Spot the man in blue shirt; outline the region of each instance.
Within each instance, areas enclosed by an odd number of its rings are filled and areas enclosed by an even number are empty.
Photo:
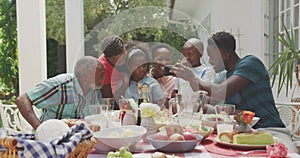
[[[76,62],[74,70],[74,74],[62,74],[46,80],[36,86],[32,89],[25,93],[19,96],[16,100],[16,104],[24,118],[29,122],[31,126],[35,129],[44,121],[51,119],[55,119],[74,118],[72,119],[82,118],[90,113],[89,109],[89,105],[95,104],[99,104],[101,100],[102,96],[100,89],[102,86],[104,79],[104,68],[102,64],[95,58],[90,56],[85,56]],[[42,114],[40,118],[37,117],[33,111],[32,106],[36,106],[38,109],[42,109]]]
[[[285,127],[280,118],[279,113],[275,105],[270,83],[269,75],[263,63],[256,57],[251,55],[241,58],[237,54],[235,51],[236,47],[236,43],[234,37],[230,34],[226,32],[218,32],[208,39],[207,53],[208,53],[210,63],[213,67],[217,74],[225,69],[227,72],[227,79],[220,84],[215,84],[206,82],[192,74],[188,68],[182,65],[178,65],[179,68],[174,67],[173,71],[177,76],[189,81],[194,90],[202,89],[207,91],[212,101],[216,103],[225,99],[225,103],[236,105],[236,109],[241,110],[249,110],[255,112],[256,116],[260,118],[259,122],[253,128],[278,127]]]
[[[189,81],[194,91],[200,89],[206,90],[213,101],[218,102],[225,99],[225,103],[234,104],[238,110],[249,110],[255,112],[255,115],[260,118],[259,122],[254,127],[258,131],[262,131],[269,132],[291,150],[298,152],[291,138],[290,132],[284,125],[280,118],[279,113],[275,105],[270,83],[269,75],[267,70],[262,62],[257,57],[250,55],[240,58],[235,51],[236,47],[236,43],[234,38],[230,33],[224,32],[217,32],[210,38],[208,40],[207,52],[209,57],[209,61],[217,73],[226,70],[227,72],[227,79],[219,84],[215,84],[203,81],[202,79],[196,77],[189,68],[181,64],[171,70],[171,73],[175,73],[175,75]]]

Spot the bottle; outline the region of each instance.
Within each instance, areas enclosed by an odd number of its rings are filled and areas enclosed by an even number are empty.
[[[143,87],[142,83],[138,83],[138,92],[137,90],[138,94],[138,103],[137,118],[137,125],[140,126],[141,124],[141,114],[140,105],[143,101],[143,92],[142,87]]]
[[[149,103],[150,101],[149,94],[149,90],[147,85],[143,85],[142,89],[143,93],[143,102],[145,103]]]

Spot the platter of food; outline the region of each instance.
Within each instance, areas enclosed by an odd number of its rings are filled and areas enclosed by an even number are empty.
[[[265,149],[267,145],[274,145],[274,144],[277,140],[277,138],[272,136],[273,135],[267,132],[257,132],[245,133],[235,134],[231,132],[225,132],[220,134],[219,138],[215,138],[215,141],[219,144],[232,148],[248,150],[257,149]]]

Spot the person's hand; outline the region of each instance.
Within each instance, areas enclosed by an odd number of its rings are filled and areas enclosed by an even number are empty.
[[[177,64],[176,66],[172,67],[172,71],[171,69],[170,72],[175,74],[178,77],[183,79],[187,81],[191,81],[196,79],[197,78],[190,68],[182,64]]]

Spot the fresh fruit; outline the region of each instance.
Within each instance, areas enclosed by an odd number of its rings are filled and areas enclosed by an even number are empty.
[[[169,137],[170,142],[171,141],[184,141],[185,140],[184,136],[178,133],[175,133],[173,134]]]
[[[113,152],[113,151],[108,152],[107,155],[108,158],[131,158],[133,157],[132,153],[128,151],[128,148],[124,147],[120,147],[117,151]]]
[[[169,137],[174,134],[176,133],[180,134],[183,133],[183,129],[182,129],[181,125],[180,125],[177,123],[169,123],[166,127],[166,132]]]
[[[183,136],[185,140],[196,140],[197,139],[195,135],[193,133],[186,131],[182,133]]]
[[[187,127],[182,127],[183,129],[183,131],[187,131],[191,133],[194,133],[196,131],[190,126],[185,126]]]
[[[168,135],[167,135],[163,133],[156,133],[155,135],[154,133],[153,139],[156,140],[168,140]]]

